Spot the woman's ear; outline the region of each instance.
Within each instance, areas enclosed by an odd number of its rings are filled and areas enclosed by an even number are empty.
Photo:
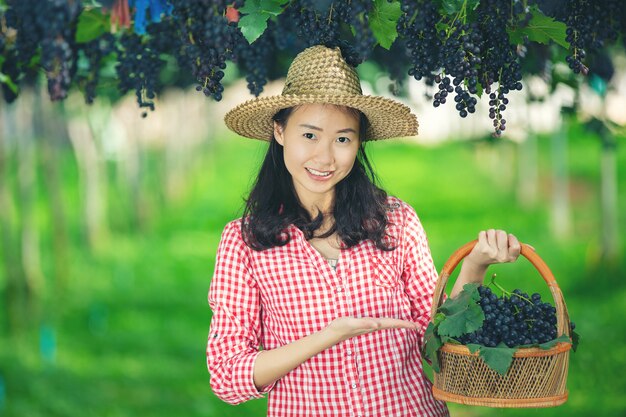
[[[273,122],[274,126],[274,136],[277,142],[282,146],[284,145],[283,127],[277,122],[275,121]]]

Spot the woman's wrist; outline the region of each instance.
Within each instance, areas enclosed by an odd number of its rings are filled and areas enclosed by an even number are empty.
[[[472,261],[466,258],[463,262],[459,276],[466,283],[482,283],[486,272],[489,265],[477,264]]]

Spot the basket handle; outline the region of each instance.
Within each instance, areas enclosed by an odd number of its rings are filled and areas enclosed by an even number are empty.
[[[537,270],[548,286],[554,299],[557,316],[557,335],[565,334],[571,338],[571,333],[569,317],[566,305],[561,290],[556,281],[551,271],[543,260],[536,253],[531,247],[525,244],[521,243],[521,255],[528,259]],[[469,254],[477,243],[476,239],[461,247],[451,255],[445,264],[439,276],[433,297],[433,303],[431,309],[431,321],[432,321],[439,306],[441,305],[444,292],[448,279],[461,260]]]

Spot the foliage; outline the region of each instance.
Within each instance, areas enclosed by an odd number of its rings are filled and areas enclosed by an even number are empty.
[[[92,102],[98,90],[113,83],[121,95],[130,88],[135,91],[140,106],[152,107],[146,96],[157,96],[166,83],[186,84],[195,80],[198,90],[218,101],[222,98],[224,71],[227,65],[236,65],[247,78],[251,93],[258,95],[269,78],[283,76],[287,71],[286,63],[307,46],[318,44],[341,48],[346,60],[355,66],[366,60],[376,61],[394,80],[394,92],[400,91],[407,75],[439,86],[440,91],[433,96],[433,106],[444,105],[452,95],[461,118],[474,112],[476,102],[485,91],[489,94],[495,134],[499,135],[507,126],[502,114],[506,109],[508,93],[522,88],[520,82],[526,62],[539,61],[532,66],[547,69],[545,62],[561,59],[554,48],[544,49],[552,43],[568,50],[568,63],[575,73],[593,73],[597,57],[624,35],[626,22],[620,0],[601,1],[491,0],[289,0],[206,1],[202,0],[114,0],[95,2],[64,0],[40,2],[36,0],[8,0],[0,6],[0,82],[5,100],[11,102],[18,96],[20,85],[34,82],[37,72],[44,72],[48,80],[51,100],[63,100],[73,85],[84,91],[88,102]],[[132,31],[155,58],[162,55],[167,62],[177,61],[177,68],[187,71],[192,77],[173,77],[163,74],[169,67],[154,64],[154,59],[140,60],[135,53],[125,54],[124,40],[128,38]],[[111,54],[117,62],[118,74],[99,77],[108,60],[101,57]],[[98,50],[94,45],[113,32],[115,48]],[[118,75],[131,67],[130,81]],[[81,58],[86,65],[76,67]],[[80,80],[90,78],[90,84]]]

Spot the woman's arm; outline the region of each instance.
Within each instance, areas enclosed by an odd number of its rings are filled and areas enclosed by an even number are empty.
[[[342,317],[334,320],[324,329],[286,345],[271,350],[263,351],[257,356],[254,367],[254,384],[259,390],[281,378],[307,360],[321,352],[343,341],[353,337],[384,329],[399,328],[417,329],[417,324],[408,321],[390,318],[364,318]]]
[[[497,263],[513,262],[519,257],[521,248],[519,241],[514,235],[508,234],[502,230],[490,229],[479,233],[477,244],[464,260],[458,277],[450,294],[451,299],[455,297],[462,291],[464,285],[470,283],[482,283],[486,272],[489,265]]]

